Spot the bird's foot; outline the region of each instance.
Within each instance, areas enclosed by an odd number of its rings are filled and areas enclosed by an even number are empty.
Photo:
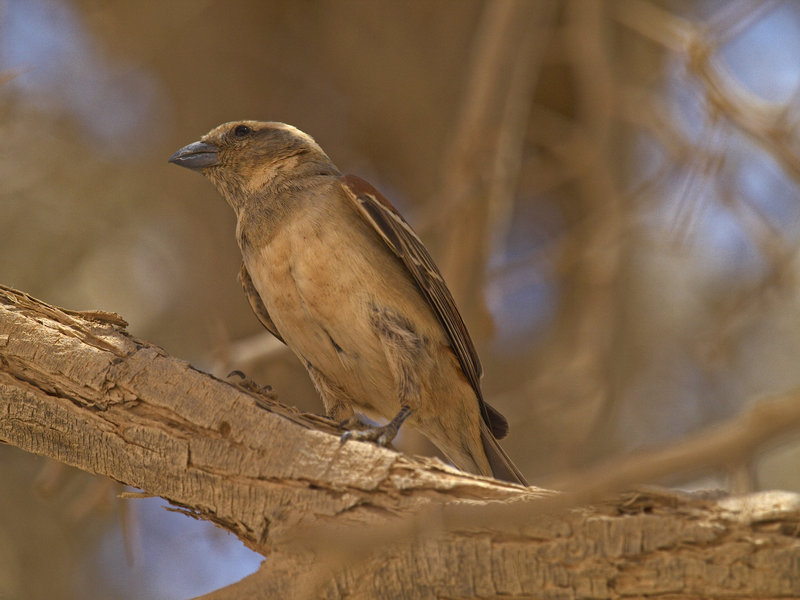
[[[371,426],[371,424],[367,422],[359,415],[355,414],[343,420],[339,421],[337,427],[340,429],[350,430],[367,428]],[[328,414],[328,418],[333,418],[332,415]]]
[[[360,429],[352,429],[343,433],[340,440],[343,443],[349,440],[367,441],[371,441],[382,447],[389,447],[391,443],[396,436],[402,424],[412,412],[411,407],[403,406],[397,415],[387,424],[383,426],[376,426],[365,423],[359,418],[355,416],[342,421],[339,426],[342,428],[356,426],[360,425]]]
[[[245,375],[241,370],[234,370],[227,375],[226,380],[231,384],[243,390],[253,392],[261,396],[268,398],[273,401],[277,399],[277,395],[272,389],[270,385],[263,386],[257,383],[253,380]]]
[[[384,426],[377,426],[371,425],[361,422],[359,429],[354,429],[346,431],[341,435],[340,441],[343,443],[349,440],[364,441],[371,441],[382,447],[389,447],[391,443],[398,433],[399,428],[394,426],[392,422]],[[352,418],[342,422],[348,425],[351,425]],[[339,428],[344,428],[341,423]]]

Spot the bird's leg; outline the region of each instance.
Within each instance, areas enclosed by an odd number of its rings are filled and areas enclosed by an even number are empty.
[[[392,441],[407,418],[419,407],[421,399],[421,386],[418,375],[420,364],[424,360],[423,341],[409,321],[401,315],[388,309],[373,306],[373,312],[371,322],[381,342],[390,369],[396,385],[400,408],[399,412],[384,426],[367,426],[362,429],[345,432],[341,438],[342,442],[350,439],[372,441],[382,446],[388,446]]]
[[[354,401],[344,390],[328,378],[319,370],[306,360],[305,366],[316,388],[323,400],[327,417],[339,422],[337,426],[341,429],[349,429],[341,437],[342,442],[351,439],[374,441],[385,446],[389,444],[395,435],[403,419],[397,425],[393,435],[384,441],[377,441],[381,433],[377,428],[363,420],[361,416],[354,412]]]

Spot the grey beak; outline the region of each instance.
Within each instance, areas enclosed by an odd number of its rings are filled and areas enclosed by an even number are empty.
[[[194,170],[198,170],[218,164],[218,148],[214,145],[198,141],[185,146],[177,151],[169,158],[168,162]]]

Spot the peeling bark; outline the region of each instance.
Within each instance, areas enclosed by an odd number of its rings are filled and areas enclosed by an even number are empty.
[[[536,488],[527,489],[458,472],[433,459],[414,458],[358,441],[341,445],[333,422],[298,412],[254,391],[241,389],[199,371],[150,344],[127,335],[121,318],[105,312],[80,313],[52,307],[20,292],[0,287],[0,440],[93,473],[102,474],[162,497],[193,516],[213,521],[268,558],[258,572],[205,598],[486,598],[785,597],[800,596],[800,497],[774,491],[743,497],[700,497],[653,490],[624,495],[590,507],[566,508],[561,496]]]

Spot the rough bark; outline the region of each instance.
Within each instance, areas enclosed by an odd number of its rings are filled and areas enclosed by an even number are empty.
[[[259,572],[206,598],[480,598],[787,597],[800,595],[800,499],[794,494],[771,492],[742,497],[698,497],[654,490],[628,494],[588,507],[566,507],[562,496],[458,473],[435,460],[412,458],[362,442],[342,444],[328,420],[296,411],[270,398],[217,379],[126,333],[122,319],[110,313],[78,313],[57,308],[0,286],[0,440],[159,495],[194,517],[207,519],[236,534],[245,544],[268,557]]]

